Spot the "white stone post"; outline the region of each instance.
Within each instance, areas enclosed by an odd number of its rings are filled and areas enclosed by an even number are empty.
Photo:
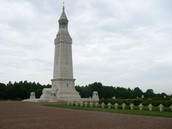
[[[141,103],[137,106],[139,106],[139,110],[143,110],[143,104]]]
[[[142,100],[144,97],[144,95],[141,95]]]
[[[70,101],[67,101],[67,106],[70,106]]]
[[[99,100],[98,92],[97,91],[93,91],[92,99],[95,100]]]
[[[119,104],[117,103],[114,104],[115,109],[118,109]]]
[[[132,103],[130,105],[130,109],[133,110],[135,105]]]
[[[153,105],[151,104],[148,105],[149,111],[152,111]]]
[[[110,103],[107,104],[107,105],[109,109],[111,108],[112,104]]]
[[[172,104],[170,107],[170,108],[172,112]]]
[[[161,112],[162,112],[164,107],[161,103],[158,107],[159,107],[160,111]]]
[[[73,100],[72,102],[71,100],[70,105],[73,106],[74,104]]]
[[[124,103],[122,105],[122,109],[125,109],[127,105]]]
[[[99,103],[97,101],[95,104],[96,108],[100,107],[99,106]]]
[[[105,108],[105,103],[103,103],[105,102],[101,103],[101,107],[104,108]]]
[[[30,95],[30,99],[36,99],[35,94],[35,92],[31,92]]]
[[[83,107],[83,102],[81,100],[80,105],[80,107]]]
[[[89,106],[88,105],[88,102],[87,101],[84,103],[85,107]]]
[[[113,96],[112,99],[116,99],[116,96]]]
[[[76,100],[75,102],[75,106],[78,106],[78,102]]]
[[[93,107],[93,102],[90,102],[90,107]]]

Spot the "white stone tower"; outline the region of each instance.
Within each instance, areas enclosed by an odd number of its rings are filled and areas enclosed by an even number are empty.
[[[75,89],[75,80],[73,77],[73,71],[72,52],[72,39],[68,31],[68,20],[66,16],[64,7],[63,5],[63,10],[60,18],[58,22],[59,22],[59,30],[54,41],[55,45],[54,65],[53,77],[52,82],[52,91],[56,92],[56,95],[57,99],[63,100],[72,99],[76,99],[80,98],[79,94]]]

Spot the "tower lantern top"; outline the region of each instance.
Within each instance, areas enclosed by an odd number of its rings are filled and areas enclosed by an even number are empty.
[[[59,20],[59,28],[61,29],[62,28],[66,28],[67,30],[68,26],[68,21],[67,17],[65,13],[65,9],[63,4],[63,10]]]
[[[65,8],[63,4],[63,10],[59,20],[59,22],[63,20],[64,22],[66,20],[68,23],[67,15],[66,17]]]

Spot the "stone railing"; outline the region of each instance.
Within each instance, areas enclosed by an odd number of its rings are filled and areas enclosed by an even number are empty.
[[[150,111],[154,111],[153,110],[155,107],[151,104],[147,105],[149,106],[145,106],[144,105],[140,103],[140,104],[136,106],[132,103],[131,104],[127,106],[127,104],[123,103],[121,105],[117,103],[114,104],[114,105],[110,103],[107,104],[107,105],[104,103],[99,104],[98,102],[89,102],[85,101],[85,102],[80,101],[82,102],[72,101],[67,101],[67,105],[70,106],[77,106],[84,107],[88,107],[93,108],[91,107],[100,108],[117,109],[124,109],[122,110],[126,109],[135,110],[141,110],[139,111],[147,109],[145,108],[148,107],[146,108]],[[162,111],[160,112],[164,111],[164,107],[165,108],[161,103],[158,107],[159,111]],[[171,112],[172,110],[172,104],[171,106],[169,106]]]

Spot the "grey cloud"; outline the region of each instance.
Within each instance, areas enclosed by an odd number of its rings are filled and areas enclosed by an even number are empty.
[[[170,13],[171,8],[168,6],[170,1],[163,2],[158,0],[151,0],[147,2],[140,0],[133,0],[117,1],[109,0],[105,1],[79,0],[65,2],[65,8],[67,16],[69,20],[69,31],[73,39],[74,76],[77,79],[75,84],[85,85],[95,81],[99,81],[106,85],[123,86],[133,88],[137,86],[145,90],[148,88],[152,88],[159,92],[163,91],[171,94],[171,89],[170,88],[172,83],[170,79],[171,75],[172,54],[171,50],[172,46],[171,43],[172,27]],[[0,22],[0,59],[4,61],[0,64],[2,76],[0,77],[2,82],[26,80],[35,81],[42,83],[49,83],[52,76],[53,63],[54,45],[53,41],[58,30],[58,19],[60,16],[62,9],[62,1],[53,0],[47,1],[43,0],[12,0],[10,1],[2,1],[0,7],[0,13],[1,17]],[[8,75],[8,71],[13,71]]]

